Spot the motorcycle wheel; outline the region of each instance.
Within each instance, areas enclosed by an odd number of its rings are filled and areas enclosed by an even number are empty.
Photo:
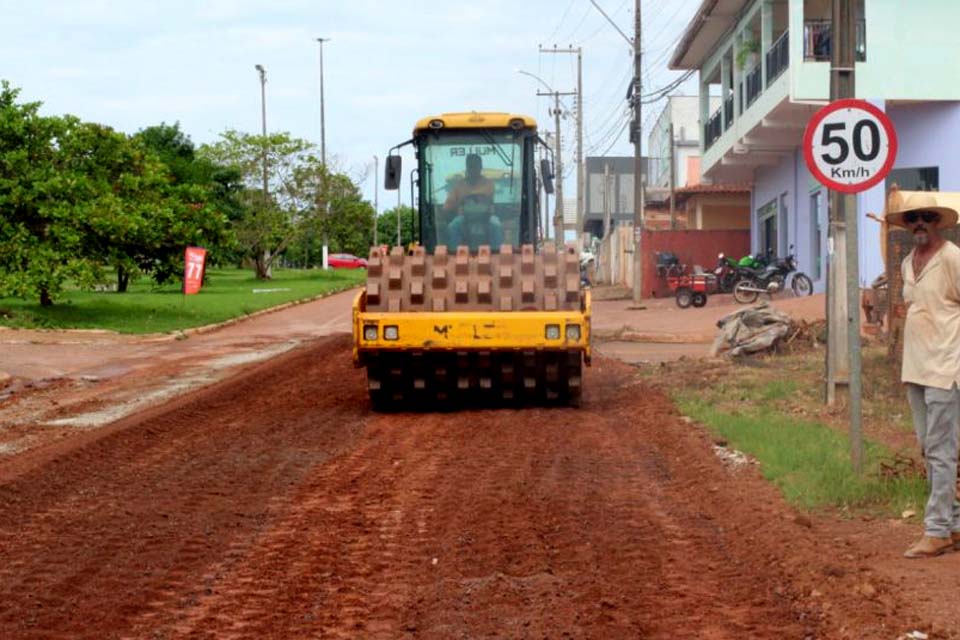
[[[732,293],[734,286],[736,282],[736,274],[731,272],[725,276],[720,279],[719,284],[719,293]]]
[[[813,284],[811,279],[804,273],[798,273],[793,276],[791,283],[791,287],[796,297],[813,295]]]
[[[675,300],[678,307],[684,309],[690,307],[693,302],[693,291],[687,287],[679,287],[676,292]]]
[[[733,292],[734,299],[739,303],[744,304],[750,304],[756,301],[759,295],[759,292],[749,290],[759,288],[756,282],[751,279],[742,279],[735,284]]]
[[[707,302],[707,295],[702,292],[694,292],[692,299],[692,305],[697,308],[704,307]]]

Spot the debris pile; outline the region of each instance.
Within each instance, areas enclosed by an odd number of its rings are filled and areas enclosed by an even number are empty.
[[[733,470],[736,470],[749,465],[756,464],[754,460],[742,452],[714,443],[713,448],[714,452],[725,466]]]
[[[793,325],[791,317],[777,310],[764,302],[755,306],[737,311],[718,320],[717,325],[720,330],[711,348],[711,356],[726,355],[733,357],[771,350],[783,339],[790,334]]]

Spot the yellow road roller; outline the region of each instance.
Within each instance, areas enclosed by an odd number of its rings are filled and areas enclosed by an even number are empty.
[[[538,144],[549,153],[531,117],[513,114],[468,112],[430,116],[417,121],[411,139],[391,149],[386,161],[385,189],[399,189],[402,163],[399,149],[409,144],[414,147],[417,166],[411,173],[411,188],[416,192],[416,242],[406,247],[372,248],[367,264],[367,283],[355,299],[353,309],[354,363],[367,369],[367,387],[375,410],[417,409],[514,404],[580,404],[583,363],[590,364],[590,292],[582,283],[577,247],[542,240],[539,187],[552,193],[551,159],[541,159],[539,177],[535,160]]]

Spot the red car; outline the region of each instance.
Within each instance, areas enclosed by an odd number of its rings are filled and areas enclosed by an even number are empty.
[[[328,265],[332,268],[350,268],[352,269],[367,268],[367,260],[350,254],[331,254],[328,258]]]

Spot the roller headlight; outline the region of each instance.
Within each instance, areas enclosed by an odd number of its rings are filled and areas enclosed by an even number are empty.
[[[376,325],[365,325],[363,331],[363,335],[365,340],[369,341],[373,341],[377,340],[378,336],[378,329]]]
[[[567,340],[574,341],[580,340],[581,335],[580,326],[577,324],[568,324],[566,327],[566,336]]]
[[[394,341],[398,340],[399,336],[399,331],[397,326],[394,325],[384,326],[384,331],[383,335],[385,340]]]
[[[546,326],[545,335],[547,340],[559,340],[561,336],[561,330],[559,325],[550,324]]]

